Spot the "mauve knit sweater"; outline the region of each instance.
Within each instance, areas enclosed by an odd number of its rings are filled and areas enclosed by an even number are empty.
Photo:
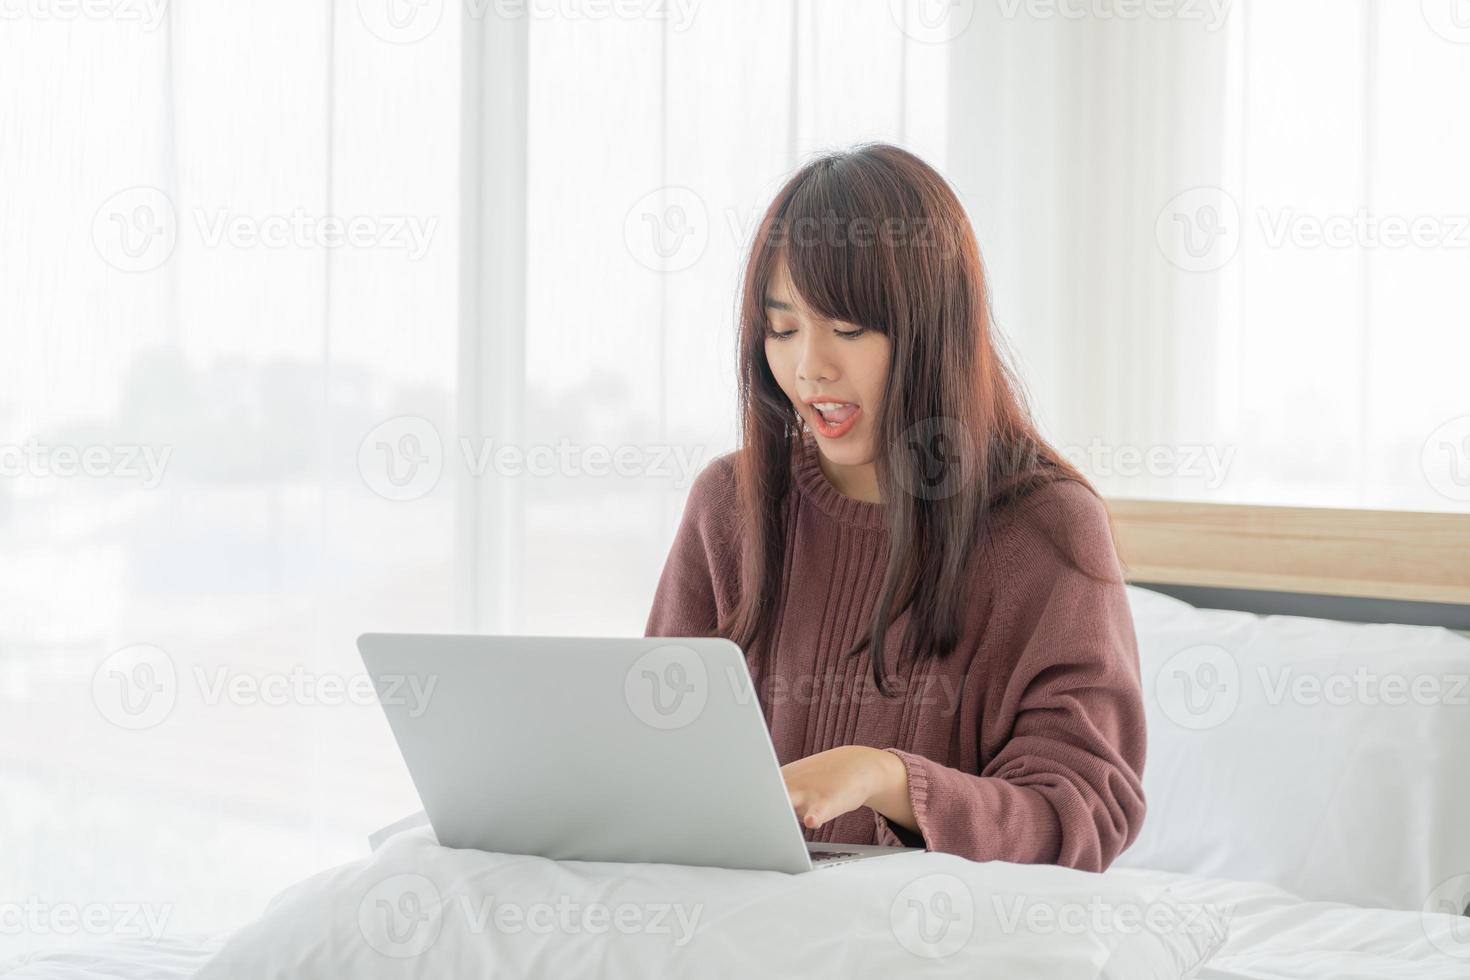
[[[889,548],[880,505],[844,496],[820,472],[813,435],[807,431],[793,464],[794,490],[785,503],[787,541],[772,664],[746,657],[781,765],[836,746],[863,745],[890,750],[903,760],[922,839],[865,806],[803,833],[811,841],[918,845],[980,861],[1050,863],[1101,872],[1137,837],[1146,809],[1140,784],[1146,741],[1136,639],[1103,504],[1075,480],[1051,483],[992,517],[992,534],[967,586],[959,647],[945,660],[907,658],[895,668],[907,612],[891,623],[885,660],[900,697],[884,698],[871,683],[869,654],[842,656],[869,627]],[[647,636],[692,637],[724,635],[740,592],[740,530],[732,452],[710,462],[694,481],[647,620]],[[1044,526],[1066,525],[1078,563],[1115,584],[1095,582],[1067,565],[1047,541]]]

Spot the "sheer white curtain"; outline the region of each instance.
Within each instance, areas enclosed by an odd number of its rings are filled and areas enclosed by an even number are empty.
[[[740,257],[761,206],[810,150],[866,139],[898,140],[943,164],[948,49],[904,3],[561,5],[189,1],[176,4],[8,5],[0,30],[0,506],[0,873],[8,900],[47,910],[98,908],[107,927],[141,905],[171,930],[228,928],[256,914],[270,895],[303,875],[361,852],[365,833],[414,808],[412,789],[361,675],[352,641],[365,630],[639,633],[689,479],[712,456],[735,446],[733,312]],[[76,935],[46,924],[0,934],[0,954]]]
[[[1147,17],[1107,16],[1108,5],[913,2],[540,4],[191,2],[18,6],[0,22],[0,717],[0,877],[20,899],[52,907],[148,905],[175,929],[231,927],[287,882],[360,851],[364,833],[414,807],[413,792],[357,667],[353,638],[367,629],[638,633],[692,474],[735,443],[733,314],[741,257],[761,207],[811,151],[873,138],[903,143],[943,169],[963,191],[988,261],[1001,330],[1015,346],[1044,427],[1113,494],[1457,510],[1470,495],[1465,278],[1469,125],[1453,99],[1470,83],[1470,37],[1448,2],[1159,3]],[[1427,217],[1418,244],[1384,245],[1387,220]],[[35,930],[0,935],[2,951],[64,938]],[[1313,244],[1313,228],[1339,230],[1350,219],[1346,243]]]
[[[1470,90],[1470,21],[1455,0],[1393,3],[1382,0],[1150,4],[1014,3],[976,7],[976,23],[954,43],[950,174],[963,189],[991,269],[999,324],[1013,338],[1045,428],[1111,494],[1231,502],[1457,511],[1470,507],[1470,303],[1470,190],[1460,165],[1470,149],[1470,121],[1455,95]]]
[[[0,36],[0,544],[0,874],[7,902],[38,911],[6,918],[5,949],[67,939],[64,909],[99,909],[103,925],[123,923],[127,906],[143,904],[172,928],[214,928],[246,920],[281,885],[360,850],[363,830],[413,806],[413,794],[361,679],[352,640],[365,628],[454,628],[458,523],[452,490],[405,505],[378,494],[358,466],[359,444],[378,423],[399,415],[443,415],[458,397],[455,287],[458,270],[459,34],[452,18],[415,45],[389,43],[366,28],[354,4],[282,2],[8,6]]]
[[[784,178],[813,151],[868,139],[900,142],[942,164],[946,135],[946,45],[931,44],[905,22],[905,4],[764,2],[698,5],[694,16],[626,20],[532,19],[530,33],[525,439],[532,446],[597,443],[627,454],[629,475],[588,478],[566,471],[527,482],[525,603],[505,625],[540,632],[606,629],[641,632],[652,591],[694,470],[736,445],[734,312],[741,260],[756,221]]]

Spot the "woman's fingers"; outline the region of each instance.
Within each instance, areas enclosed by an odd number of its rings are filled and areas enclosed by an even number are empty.
[[[825,809],[818,799],[804,795],[800,803],[792,800],[799,820],[805,827],[816,828],[827,821],[823,814]]]
[[[872,795],[871,785],[874,759],[879,750],[858,746],[840,746],[782,765],[782,774],[797,817],[804,828],[818,827],[863,805]],[[901,766],[901,761],[887,753],[881,753]]]
[[[819,799],[813,794],[805,790],[788,784],[788,792],[795,812],[800,823],[805,827],[814,828],[824,823],[825,819],[821,817],[822,808]]]

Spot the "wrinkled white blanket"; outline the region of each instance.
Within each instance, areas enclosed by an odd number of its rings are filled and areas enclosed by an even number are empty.
[[[316,875],[279,895],[261,919],[236,933],[197,978],[381,978],[478,975],[502,977],[587,976],[643,978],[651,976],[853,978],[934,974],[1058,980],[1175,980],[1192,975],[1225,938],[1225,916],[1217,909],[1176,900],[1164,875],[1156,880],[1111,877],[1053,867],[971,862],[949,855],[918,852],[843,865],[799,875],[648,864],[576,862],[439,847],[427,828],[397,834],[372,856]]]

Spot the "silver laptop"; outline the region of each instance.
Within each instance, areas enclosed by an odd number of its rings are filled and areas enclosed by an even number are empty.
[[[796,819],[741,651],[736,644],[721,638],[575,638],[446,635],[366,634],[357,643],[435,835],[444,846],[529,854],[564,860],[663,863],[796,872],[911,851],[915,848],[806,842]]]

